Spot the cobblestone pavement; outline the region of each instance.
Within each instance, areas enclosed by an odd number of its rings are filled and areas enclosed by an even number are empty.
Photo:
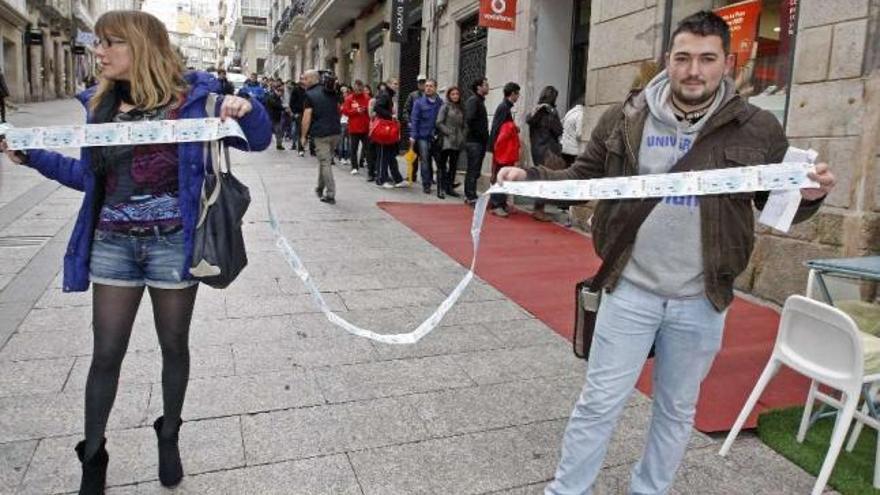
[[[265,181],[286,233],[320,286],[331,307],[352,322],[384,333],[410,330],[436,307],[466,270],[375,206],[378,200],[440,201],[415,189],[382,190],[336,167],[337,205],[319,203],[313,193],[316,171],[314,159],[271,149],[255,155],[234,154],[236,174],[250,186],[254,200],[247,217],[246,234],[251,264],[229,290],[200,289],[192,332],[192,372],[181,438],[186,477],[176,493],[321,494],[538,494],[552,476],[566,419],[583,382],[584,364],[572,357],[568,343],[488,284],[476,279],[441,327],[415,346],[388,346],[353,337],[327,323],[311,303],[303,287],[276,250],[267,221]],[[81,194],[54,185],[31,170],[3,163],[0,167],[0,449],[0,493],[67,493],[77,490],[79,473],[73,447],[81,437],[83,390],[91,352],[89,293],[63,294],[60,288],[61,259]],[[108,433],[110,494],[159,494],[152,420],[161,412],[160,359],[146,296],[134,331]],[[721,441],[696,433],[673,492],[680,494],[807,494],[813,479],[745,434],[726,460],[716,455]],[[629,467],[639,455],[650,410],[650,400],[636,392],[622,419],[601,476],[599,493],[625,493]],[[20,126],[82,121],[82,110],[74,100],[25,105],[10,120]]]

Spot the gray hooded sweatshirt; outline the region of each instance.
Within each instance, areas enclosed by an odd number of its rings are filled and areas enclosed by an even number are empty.
[[[624,279],[648,291],[670,298],[687,298],[700,296],[704,293],[703,264],[699,198],[695,196],[665,197],[652,211],[639,230],[630,259],[622,274]],[[686,120],[679,122],[672,109],[671,90],[667,73],[663,71],[654,78],[645,89],[645,97],[650,113],[646,120],[638,157],[640,174],[656,174],[668,172],[689,149],[712,114],[732,95],[733,91],[728,81],[724,80],[711,106],[705,116],[692,125]]]

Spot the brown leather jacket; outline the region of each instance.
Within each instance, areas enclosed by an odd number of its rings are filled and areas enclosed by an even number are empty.
[[[788,147],[788,141],[780,124],[772,114],[747,103],[739,95],[731,95],[710,118],[689,151],[682,159],[689,161],[693,170],[723,168],[781,162]],[[732,303],[734,279],[747,267],[754,245],[754,217],[752,203],[760,210],[768,199],[768,192],[708,195],[700,200],[701,230],[706,296],[720,312]],[[634,93],[624,103],[616,105],[605,112],[593,131],[586,149],[568,169],[552,170],[544,166],[527,169],[528,180],[565,180],[637,175],[639,150],[644,126],[649,111],[643,93]],[[638,199],[598,201],[592,222],[593,243],[601,258],[605,258],[612,239],[621,234],[621,230]],[[614,288],[631,254],[631,246],[619,259],[606,283],[608,291]],[[823,200],[802,202],[795,218],[795,223],[807,219],[817,211]]]

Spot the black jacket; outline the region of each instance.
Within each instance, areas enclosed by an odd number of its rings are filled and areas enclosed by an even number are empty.
[[[401,118],[400,120],[406,123],[409,123],[412,111],[415,101],[424,95],[423,91],[413,90],[408,96],[405,102]]]
[[[266,101],[266,110],[272,122],[276,123],[280,121],[284,110],[282,98],[273,91],[268,94]]]
[[[561,157],[562,148],[561,147],[560,138],[563,132],[563,126],[556,108],[549,105],[541,105],[534,110],[527,120],[529,127],[531,153],[534,165],[537,166],[544,163],[546,153],[549,152]]]
[[[234,95],[235,91],[234,85],[227,79],[221,79],[217,78],[221,86],[220,94],[225,95]]]
[[[377,117],[384,119],[393,119],[393,103],[395,92],[390,88],[381,92],[380,92],[376,99],[374,106],[374,111]]]
[[[485,105],[485,97],[475,94],[468,98],[465,107],[465,119],[467,131],[466,136],[466,141],[486,145],[489,139],[489,131],[487,111]]]
[[[494,146],[498,136],[502,124],[509,120],[512,120],[512,114],[511,110],[514,104],[509,99],[505,98],[499,103],[494,114],[491,129],[488,146],[488,152],[494,152]]]
[[[304,110],[305,94],[305,89],[298,84],[292,88],[290,92],[289,105],[290,109],[293,114],[302,114]]]

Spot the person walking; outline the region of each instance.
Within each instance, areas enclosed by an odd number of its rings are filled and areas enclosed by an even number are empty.
[[[465,203],[472,206],[477,202],[477,182],[481,173],[483,163],[487,149],[489,137],[489,125],[485,101],[486,96],[489,91],[488,79],[484,77],[479,77],[472,82],[470,87],[472,94],[468,99],[465,105],[466,137],[465,150],[467,157],[467,167],[464,187]]]
[[[424,194],[430,194],[433,180],[433,158],[432,147],[437,116],[443,103],[436,93],[436,82],[432,79],[428,79],[424,86],[424,95],[415,101],[410,116],[410,142],[417,150],[420,161],[420,170],[423,190]]]
[[[266,110],[270,118],[272,125],[273,133],[275,137],[276,150],[283,150],[283,136],[284,132],[283,121],[283,117],[285,110],[283,99],[283,95],[284,91],[282,86],[276,84],[269,93],[266,99]]]
[[[547,495],[591,493],[618,419],[626,405],[652,346],[655,350],[652,412],[646,442],[640,458],[632,469],[628,493],[652,495],[669,493],[691,436],[700,386],[721,346],[726,313],[734,297],[734,280],[747,266],[755,240],[753,204],[762,209],[768,197],[768,192],[660,198],[614,267],[604,287],[587,364],[586,381],[564,433],[560,459],[553,481],[544,489]],[[666,173],[682,160],[694,169],[730,168],[782,161],[789,144],[778,120],[770,113],[746,102],[736,91],[731,77],[736,56],[731,52],[729,27],[723,18],[708,10],[683,18],[671,35],[666,68],[641,91],[606,111],[594,129],[585,151],[565,170],[503,168],[498,181],[593,179],[603,177]],[[609,244],[623,234],[642,202],[628,199],[598,201],[593,220],[593,243],[601,257],[609,256]],[[818,163],[810,175],[821,187],[803,189],[795,221],[803,221],[814,214],[836,182],[826,163]]]
[[[562,150],[560,139],[563,133],[563,127],[556,106],[556,100],[558,96],[558,92],[554,86],[546,86],[541,92],[537,105],[527,117],[527,123],[529,127],[529,133],[532,162],[534,166],[542,165],[557,162],[551,158],[547,160],[547,155],[551,154],[557,157],[561,157]],[[545,202],[536,199],[532,215],[535,220],[548,222],[553,219],[545,213]]]
[[[227,72],[223,69],[219,69],[217,72],[217,78],[220,84],[220,88],[219,93],[225,95],[234,95],[235,91],[234,85],[227,78]]]
[[[387,188],[404,187],[405,183],[400,173],[397,160],[399,142],[385,145],[377,143],[372,144],[376,150],[377,159],[379,167],[377,181],[377,185]],[[392,79],[378,92],[373,108],[377,119],[397,120],[394,101],[398,85],[397,80]]]
[[[351,94],[345,100],[342,111],[348,118],[348,131],[350,142],[350,155],[352,159],[352,175],[357,174],[359,168],[363,167],[366,160],[368,138],[370,119],[369,113],[370,97],[365,91],[364,83],[360,80],[355,80]]]
[[[304,111],[302,119],[301,139],[303,143],[310,135],[314,140],[316,153],[319,163],[319,172],[317,185],[315,192],[321,201],[330,204],[335,204],[336,191],[332,167],[333,152],[341,138],[340,114],[338,104],[338,95],[335,89],[335,81],[331,79],[327,84],[321,84],[321,74],[316,70],[309,70],[304,73],[304,80],[307,88],[304,105]]]
[[[490,181],[491,185],[496,182],[498,173],[501,168],[512,166],[518,162],[519,156],[519,141],[518,130],[513,120],[512,110],[520,95],[520,86],[514,82],[508,82],[503,88],[503,99],[496,108],[493,118],[489,140],[489,151],[493,154],[492,161],[492,172]],[[491,195],[489,207],[494,214],[501,217],[507,217],[509,214],[506,194],[496,193]]]
[[[176,486],[184,476],[178,445],[182,411],[190,367],[188,336],[199,282],[189,275],[205,171],[203,167],[203,142],[83,148],[80,160],[45,150],[30,150],[26,154],[10,151],[4,139],[0,141],[0,148],[12,162],[34,168],[41,174],[85,194],[64,259],[63,291],[86,291],[92,283],[93,349],[85,391],[85,439],[74,448],[83,468],[79,494],[104,494],[109,455],[105,447],[107,422],[118,390],[120,369],[145,288],[149,291],[162,359],[162,385],[163,415],[153,422],[158,444],[158,475],[162,486]],[[165,25],[151,14],[138,11],[109,11],[95,22],[95,54],[102,67],[99,85],[77,95],[87,109],[87,123],[155,121],[206,117],[206,96],[221,89],[216,78],[205,72],[185,73],[173,50]],[[227,95],[222,97],[212,112],[222,119],[237,118],[248,140],[230,139],[230,144],[242,150],[261,151],[271,142],[270,123],[261,103]]]
[[[437,196],[442,199],[447,195],[451,197],[461,197],[454,189],[460,151],[464,144],[466,136],[466,128],[464,110],[461,100],[461,90],[455,86],[448,88],[446,94],[447,100],[441,109],[437,117],[436,126],[441,149],[439,158],[437,162],[438,175],[437,186]]]
[[[292,132],[294,144],[291,146],[291,150],[297,149],[299,158],[304,156],[304,147],[300,137],[300,133],[302,125],[302,116],[304,111],[305,95],[304,79],[301,75],[298,82],[293,85],[290,91],[289,103],[288,104],[291,112],[292,128]]]

